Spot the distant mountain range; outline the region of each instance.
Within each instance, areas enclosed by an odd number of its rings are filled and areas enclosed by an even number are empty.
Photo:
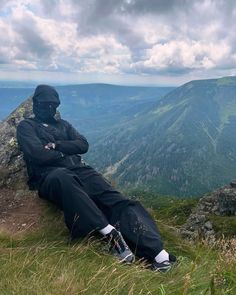
[[[199,195],[212,190],[227,183],[236,177],[236,77],[225,77],[227,78],[193,81],[189,82],[178,88],[164,87],[132,87],[101,84],[96,84],[61,86],[56,87],[60,94],[62,103],[60,109],[62,116],[78,128],[90,141],[90,151],[85,157],[86,161],[101,171],[108,177],[114,179],[118,185],[135,188],[150,189],[162,193],[182,196]],[[0,88],[0,120],[11,111],[28,96],[33,93],[33,89],[28,88],[12,89]]]
[[[185,196],[202,194],[226,183],[236,177],[236,77],[226,77],[228,78],[194,81],[190,82],[170,92],[154,104],[143,111],[128,119],[101,138],[94,146],[94,152],[89,155],[89,160],[107,175],[115,179],[118,184],[131,187],[150,188],[161,193]]]
[[[0,80],[0,88],[34,88],[37,84],[34,82],[15,81],[6,81]]]
[[[73,122],[74,125],[83,133],[87,136],[92,144],[105,135],[107,131],[112,131],[115,126],[119,126],[124,122],[135,116],[140,112],[147,110],[166,94],[175,88],[171,87],[146,87],[124,86],[119,86],[104,84],[86,84],[84,85],[80,85],[62,86],[56,87],[60,94],[62,103],[61,104],[60,111],[63,117]]]
[[[32,94],[33,90],[33,88],[29,88],[7,87],[0,87],[0,120],[2,120],[6,117],[22,102]]]

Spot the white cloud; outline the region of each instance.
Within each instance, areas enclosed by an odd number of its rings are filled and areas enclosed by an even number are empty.
[[[195,77],[204,77],[208,75],[228,75],[236,70],[236,43],[234,18],[235,18],[236,5],[235,1],[211,0],[188,1],[182,0],[169,2],[165,1],[126,0],[109,1],[105,7],[103,0],[61,0],[55,1],[37,0],[33,1],[25,0],[0,1],[0,28],[1,34],[0,57],[0,71],[11,70],[15,68],[20,71],[47,71],[85,74],[94,78],[96,74],[107,75],[146,75],[153,76],[161,74],[168,79],[172,76],[181,81],[186,73]]]
[[[11,48],[11,61],[17,68],[26,69],[31,69],[35,68],[47,70],[53,69],[54,70],[62,69],[66,71],[85,72],[118,73],[124,67],[126,67],[130,59],[130,52],[128,48],[120,43],[112,36],[97,35],[88,37],[84,36],[78,36],[77,31],[77,24],[71,21],[58,21],[54,19],[45,17],[41,17],[33,13],[32,9],[27,9],[28,1],[14,3],[14,8],[10,17],[6,22],[0,21],[0,28],[4,31],[12,32],[5,39],[7,42],[6,47],[1,46],[1,54],[5,51],[5,55],[9,54],[9,48]],[[65,14],[64,8],[67,7],[66,14],[70,11],[67,4],[61,3],[61,8]],[[31,36],[31,40],[26,40],[30,32]],[[44,56],[49,50],[48,55]]]
[[[152,68],[156,69],[156,71],[163,69],[180,69],[184,68],[189,69],[207,69],[212,68],[218,66],[222,62],[224,58],[229,58],[230,50],[229,45],[222,43],[215,43],[217,44],[191,41],[171,41],[167,43],[163,44],[155,44],[152,48],[147,50],[147,58],[142,64],[143,67]]]

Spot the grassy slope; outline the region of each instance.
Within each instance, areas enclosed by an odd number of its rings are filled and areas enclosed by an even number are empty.
[[[20,295],[29,295],[94,294],[122,294],[146,294],[236,294],[236,261],[229,257],[225,260],[224,253],[216,250],[210,249],[202,244],[190,244],[180,239],[176,229],[185,219],[195,201],[170,200],[166,202],[164,198],[155,199],[149,196],[144,203],[151,207],[151,211],[158,220],[161,233],[165,241],[165,248],[178,255],[180,263],[168,274],[154,273],[144,268],[142,263],[138,262],[131,266],[118,264],[114,258],[100,250],[101,244],[94,239],[85,240],[74,243],[69,243],[67,231],[64,226],[61,215],[52,208],[45,208],[45,216],[43,220],[41,229],[33,233],[18,236],[0,235],[0,285],[1,295],[15,294]]]

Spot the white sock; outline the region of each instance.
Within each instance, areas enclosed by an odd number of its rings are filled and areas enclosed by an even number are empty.
[[[108,224],[107,226],[100,230],[99,231],[101,234],[106,235],[110,233],[114,228],[112,225]]]
[[[167,253],[164,249],[154,258],[157,263],[162,263],[164,261],[169,260],[169,256],[168,251]]]

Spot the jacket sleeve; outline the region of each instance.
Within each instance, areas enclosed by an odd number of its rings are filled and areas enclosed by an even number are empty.
[[[72,125],[65,121],[64,121],[66,125],[66,131],[68,140],[58,141],[55,142],[56,146],[56,150],[61,152],[67,155],[79,154],[83,154],[87,152],[89,147],[89,145],[85,137],[79,133],[76,129],[72,127]]]
[[[29,160],[38,165],[49,165],[54,163],[59,160],[60,160],[64,157],[63,153],[58,151],[45,149],[44,145],[38,137],[31,123],[25,120],[20,123],[17,128],[17,140],[20,147],[23,153],[25,158]]]

